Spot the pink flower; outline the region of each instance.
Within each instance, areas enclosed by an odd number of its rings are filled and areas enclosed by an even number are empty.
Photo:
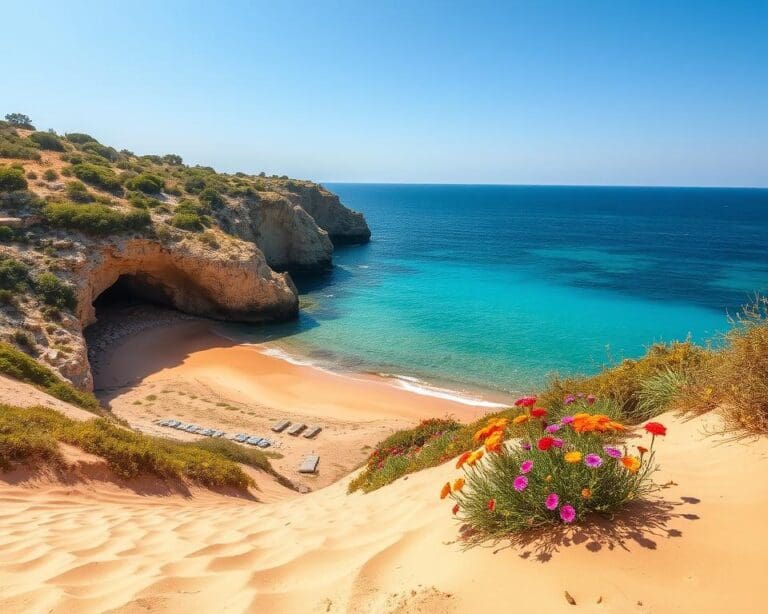
[[[514,489],[519,492],[525,490],[528,485],[528,480],[526,476],[522,475],[516,477],[513,483]]]
[[[557,448],[562,448],[564,444],[564,443],[563,439],[557,438],[553,438],[552,445]]]
[[[569,424],[573,422],[574,421],[574,417],[569,415],[570,416],[565,416],[561,418],[561,423],[565,425],[565,424]]]
[[[565,405],[569,405],[575,402],[575,397],[572,395],[567,395],[564,399],[564,401],[563,401]]]
[[[588,404],[591,405],[595,403],[596,399],[597,398],[593,395],[588,395],[586,398]]]
[[[570,523],[574,520],[576,515],[575,510],[571,505],[567,504],[560,507],[560,516],[564,523]]]
[[[605,452],[609,457],[617,459],[621,458],[623,456],[622,452],[618,449],[613,447],[607,446],[603,448]]]
[[[556,424],[551,424],[553,425],[549,425],[545,428],[545,432],[549,433],[550,434],[557,432],[561,427],[560,425]]]
[[[523,442],[521,445],[522,449],[528,451],[532,449],[532,448],[531,444],[527,442]]]
[[[526,473],[530,472],[533,467],[533,461],[531,460],[527,460],[523,462],[522,461],[520,468],[520,469],[522,473]]]
[[[600,456],[596,454],[591,453],[586,455],[584,461],[587,466],[591,468],[599,468],[603,464],[603,460]]]
[[[559,501],[559,496],[555,493],[550,493],[546,498],[545,505],[550,511],[554,510],[558,507]]]

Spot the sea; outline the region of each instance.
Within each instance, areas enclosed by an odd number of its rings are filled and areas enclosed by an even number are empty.
[[[229,331],[242,341],[270,342],[268,351],[288,359],[328,369],[382,374],[417,392],[481,403],[482,390],[512,395],[536,389],[552,375],[589,374],[625,358],[639,357],[652,343],[686,339],[718,345],[740,307],[768,290],[768,189],[466,185],[358,184],[332,183],[325,186],[339,195],[344,204],[365,214],[373,235],[370,244],[336,248],[333,269],[325,277],[295,278],[301,294],[301,315],[297,322],[264,327],[232,326]]]

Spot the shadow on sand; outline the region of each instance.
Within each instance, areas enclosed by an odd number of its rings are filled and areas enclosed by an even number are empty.
[[[518,550],[520,558],[542,563],[548,562],[560,551],[566,548],[581,547],[595,553],[605,550],[621,549],[629,551],[637,547],[655,550],[663,540],[682,537],[683,531],[668,526],[674,519],[696,520],[700,518],[697,514],[688,512],[688,506],[699,504],[700,498],[684,496],[678,501],[659,500],[638,502],[629,506],[613,517],[594,516],[578,527],[557,526],[533,530],[524,534],[501,538],[491,538],[478,535],[466,524],[460,528],[461,540],[467,548],[476,547],[493,548],[495,553],[508,549]]]

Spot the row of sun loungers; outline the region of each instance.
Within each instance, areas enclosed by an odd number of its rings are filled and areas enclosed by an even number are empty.
[[[263,438],[259,436],[250,436],[246,434],[238,433],[231,439],[239,443],[243,443],[255,446],[262,448],[266,448],[277,444],[278,443],[267,438]]]
[[[218,438],[226,435],[225,432],[215,429],[208,428],[189,423],[184,423],[180,421],[171,419],[163,420],[158,424],[161,426],[173,428],[184,431],[189,433]]]
[[[287,420],[281,420],[272,426],[272,431],[279,433],[285,431],[290,435],[297,436],[307,429],[302,436],[306,438],[312,438],[321,432],[322,428],[318,426],[308,426],[302,423],[297,423],[290,426],[291,422]]]

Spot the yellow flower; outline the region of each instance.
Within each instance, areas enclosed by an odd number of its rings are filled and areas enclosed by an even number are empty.
[[[592,498],[591,497],[591,490],[588,488],[583,488],[581,492],[581,496],[586,499]]]
[[[453,491],[455,492],[457,491],[461,491],[461,490],[465,484],[465,482],[464,478],[460,477],[454,481],[453,487]]]
[[[515,425],[519,425],[524,423],[528,420],[528,416],[524,414],[518,416],[513,419],[513,422]]]
[[[545,481],[547,482],[551,482],[553,478],[553,476],[552,475],[548,475],[545,477]]]
[[[440,499],[442,500],[444,499],[450,494],[451,490],[451,486],[449,482],[446,482],[443,486],[440,492]]]
[[[467,464],[470,466],[474,466],[477,461],[481,459],[484,454],[484,450],[480,449],[471,454],[467,460]]]
[[[578,451],[567,452],[564,456],[564,460],[568,463],[576,464],[580,462],[582,458],[582,453]]]

